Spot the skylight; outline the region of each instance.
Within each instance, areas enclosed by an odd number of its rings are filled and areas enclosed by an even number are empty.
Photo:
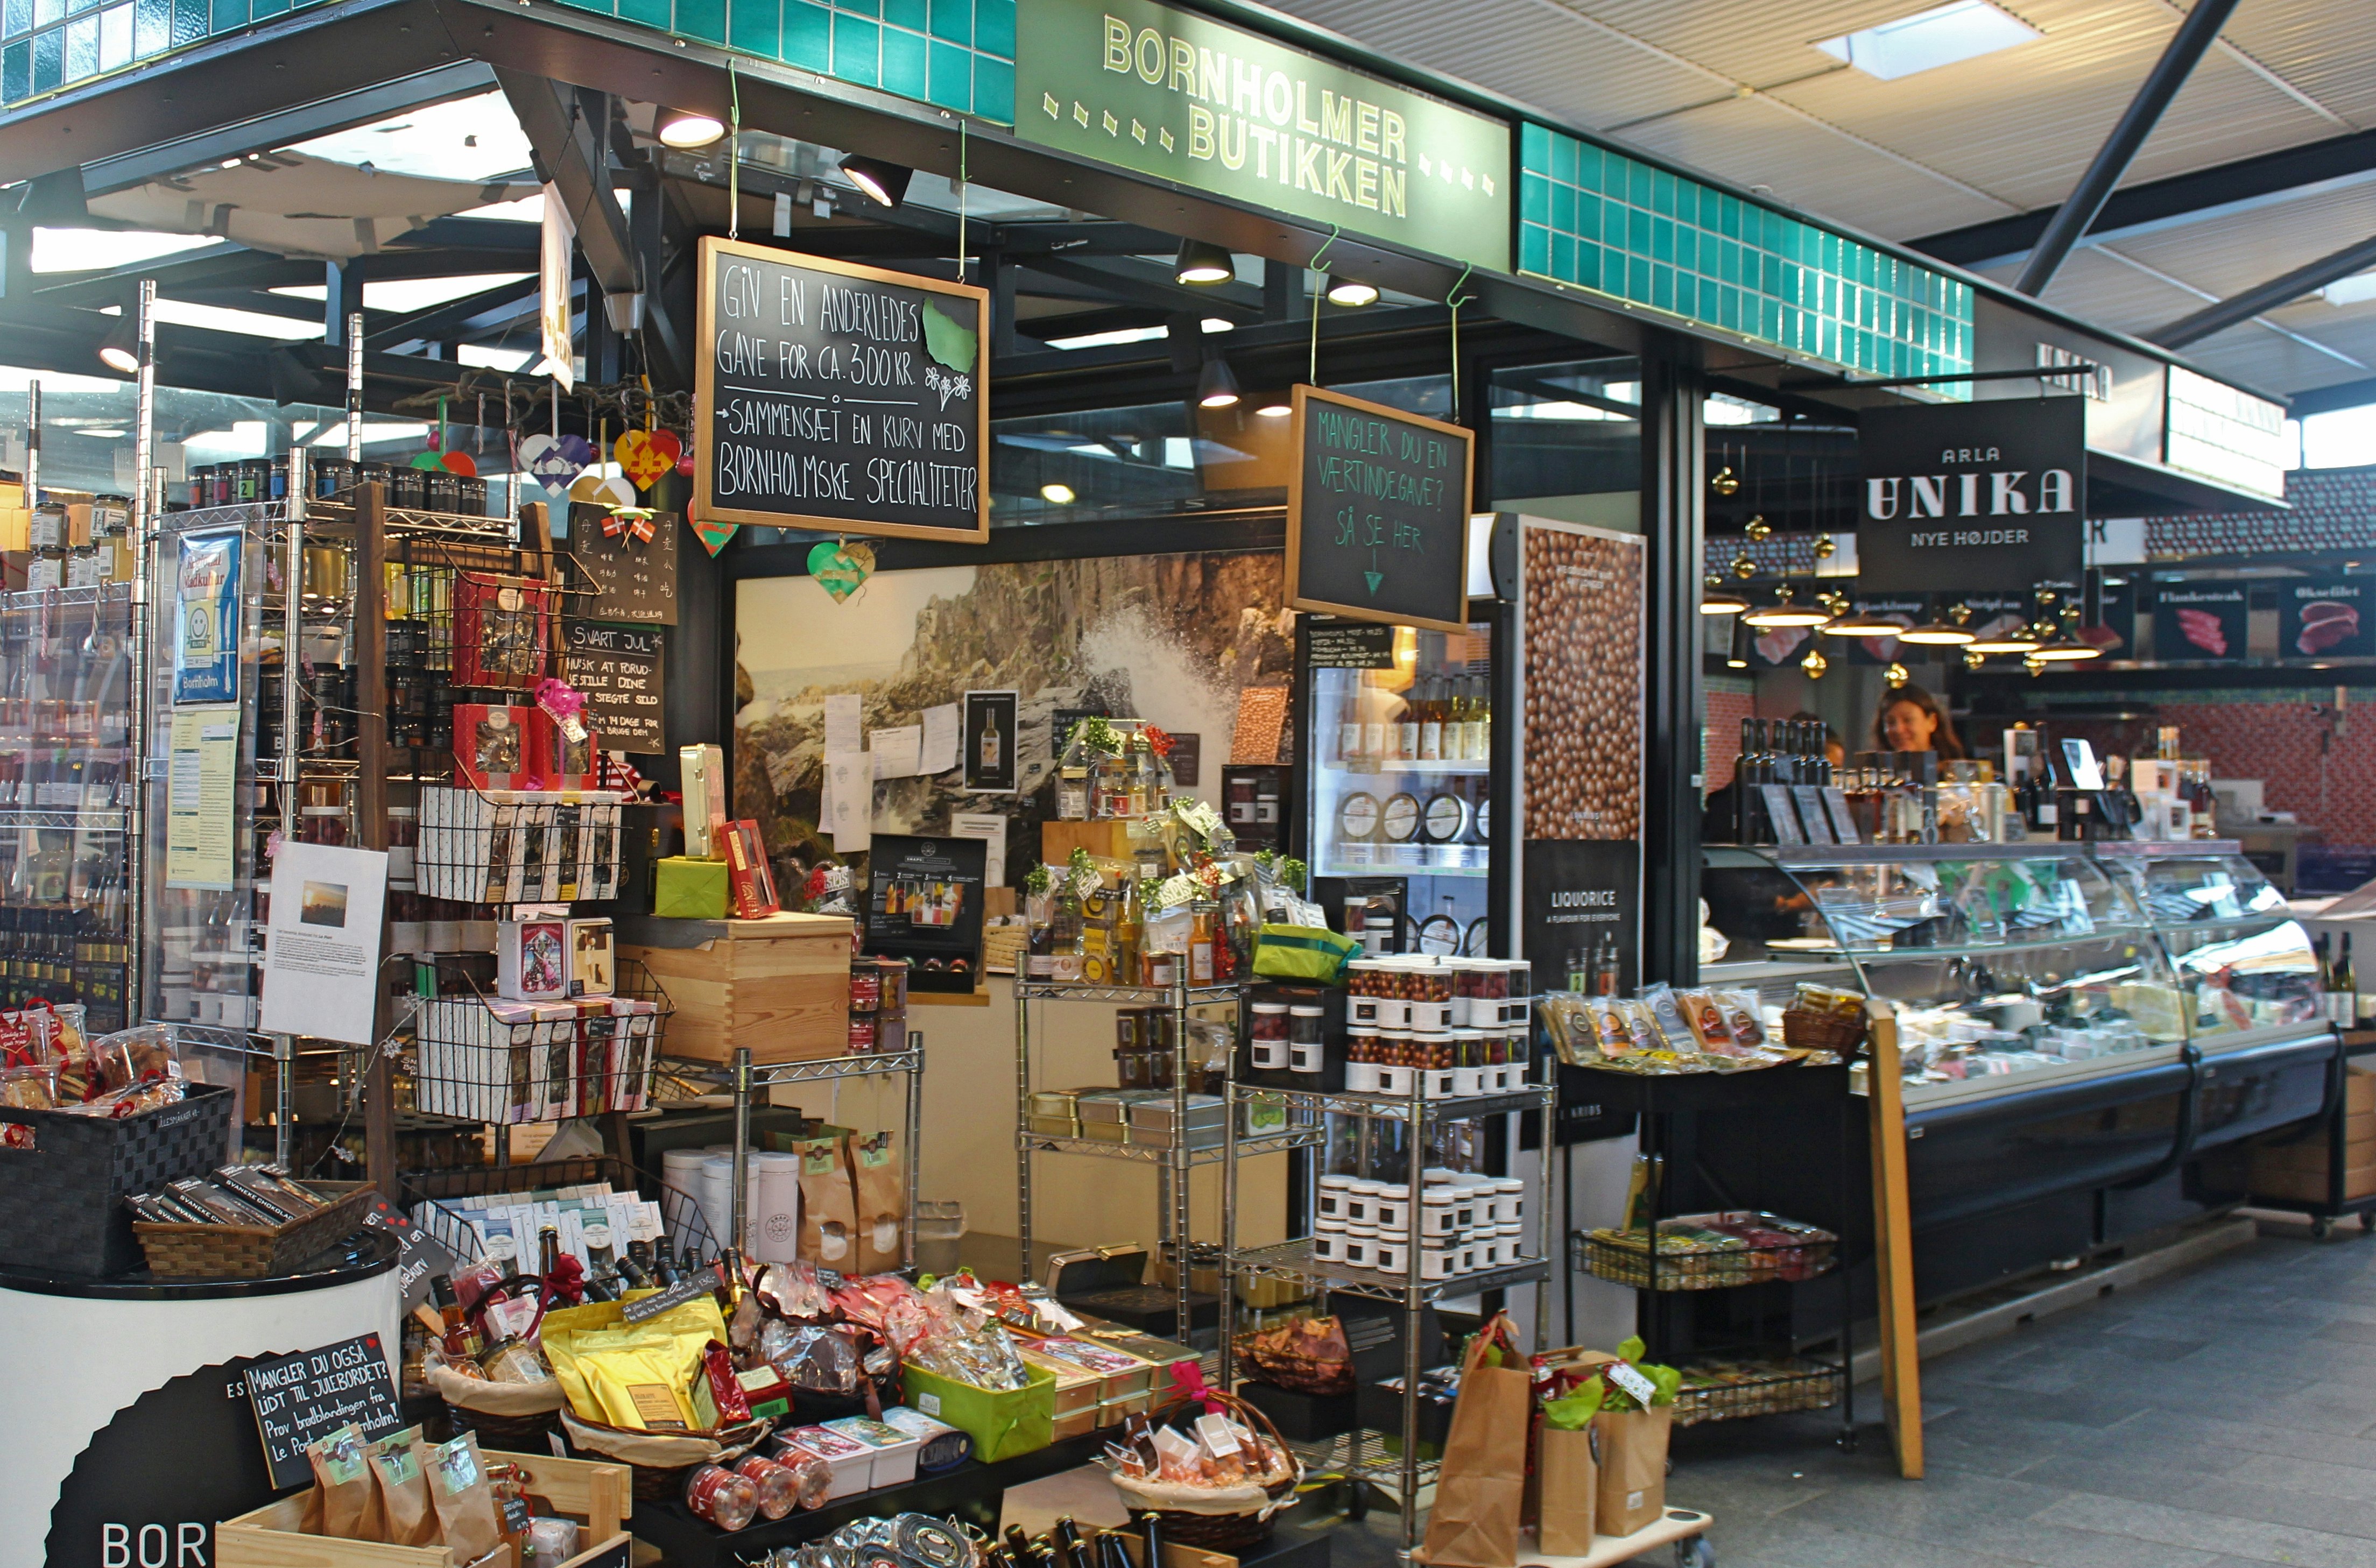
[[[2376,299],[2376,270],[2353,275],[2326,285],[2323,291],[2323,298],[2329,305],[2339,306],[2364,303]]]
[[[1170,329],[1166,327],[1155,326],[1120,329],[1045,339],[1046,347],[1065,350],[1150,341],[1165,337]],[[1235,324],[1226,318],[1206,317],[1200,323],[1203,333],[1213,334],[1232,331]]]
[[[249,336],[295,340],[323,338],[325,334],[321,321],[306,321],[239,309],[209,305],[159,297],[154,303],[157,321]],[[124,307],[112,305],[102,308],[101,315],[120,315]]]
[[[35,227],[30,267],[36,274],[95,270],[125,267],[222,244],[220,238],[148,232]]]
[[[469,366],[493,369],[505,373],[525,372],[532,362],[539,362],[541,357],[536,350],[505,349],[499,347],[466,343],[456,346],[456,362]]]
[[[414,110],[380,121],[296,144],[291,151],[380,172],[456,181],[481,182],[530,168],[532,161],[528,142],[500,89]]]
[[[2040,38],[2042,33],[1985,0],[1956,1],[1869,29],[1814,42],[1816,48],[1879,79],[1891,80],[1990,53]]]
[[[517,272],[422,279],[366,281],[363,286],[363,304],[370,310],[406,313],[427,309],[530,278],[531,273]],[[268,291],[287,297],[323,301],[327,297],[326,284],[276,286]]]

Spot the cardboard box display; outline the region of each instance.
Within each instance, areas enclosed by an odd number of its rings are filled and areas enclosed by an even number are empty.
[[[532,1003],[566,1001],[571,993],[572,956],[570,950],[570,922],[563,918],[500,921],[497,930],[497,992],[505,999]]]

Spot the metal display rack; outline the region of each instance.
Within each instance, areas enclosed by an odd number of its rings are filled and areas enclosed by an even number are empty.
[[[912,1271],[916,1261],[916,1225],[920,1188],[920,1150],[916,1133],[921,1126],[924,1044],[922,1034],[909,1029],[905,1050],[755,1065],[749,1047],[735,1047],[731,1065],[734,1122],[734,1146],[730,1230],[731,1247],[738,1257],[746,1254],[750,1116],[753,1091],[788,1085],[892,1075],[905,1076],[904,1122],[900,1149],[905,1165],[905,1221],[902,1228],[902,1265]]]
[[[1260,1088],[1230,1083],[1224,1129],[1221,1384],[1233,1386],[1236,1277],[1277,1277],[1313,1287],[1321,1301],[1335,1292],[1402,1305],[1404,1313],[1399,1451],[1391,1434],[1359,1430],[1299,1449],[1313,1467],[1343,1475],[1350,1483],[1386,1482],[1396,1496],[1406,1555],[1420,1542],[1419,1492],[1439,1464],[1420,1457],[1420,1395],[1423,1311],[1435,1302],[1531,1283],[1535,1288],[1535,1350],[1545,1348],[1552,1159],[1547,1147],[1538,1163],[1528,1253],[1523,1260],[1434,1281],[1421,1277],[1425,1134],[1430,1123],[1539,1110],[1546,1129],[1556,1124],[1558,1091],[1555,1082],[1470,1097],[1430,1097],[1426,1072],[1415,1072],[1408,1096]],[[1328,1114],[1407,1126],[1409,1171],[1404,1270],[1396,1274],[1314,1260],[1312,1253],[1313,1212],[1301,1216],[1304,1238],[1244,1249],[1236,1242],[1239,1106],[1256,1095],[1285,1099],[1292,1122],[1300,1115],[1315,1123],[1306,1142],[1320,1142]],[[1314,1201],[1317,1180],[1307,1184],[1307,1206]]]
[[[1033,1155],[1057,1153],[1151,1164],[1158,1170],[1158,1223],[1160,1236],[1175,1274],[1175,1338],[1186,1343],[1192,1324],[1189,1176],[1194,1168],[1234,1159],[1241,1149],[1264,1154],[1315,1145],[1317,1129],[1293,1127],[1247,1139],[1237,1134],[1238,1100],[1225,1096],[1225,1134],[1222,1142],[1196,1147],[1188,1125],[1189,1075],[1187,1023],[1192,1007],[1229,1004],[1241,1011],[1248,988],[1241,982],[1194,987],[1182,980],[1169,987],[1117,987],[1028,980],[1018,975],[1014,983],[1016,1010],[1016,1136],[1021,1277],[1033,1278]],[[1167,1146],[1143,1146],[1040,1134],[1030,1132],[1028,1104],[1032,1093],[1030,1004],[1037,1000],[1167,1007],[1173,1022],[1171,1134]],[[1234,1191],[1234,1166],[1224,1174],[1225,1189]],[[1228,1086],[1234,1087],[1234,1051]]]

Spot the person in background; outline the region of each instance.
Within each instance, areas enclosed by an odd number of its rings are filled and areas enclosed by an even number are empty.
[[[1942,759],[1963,759],[1966,754],[1949,717],[1932,695],[1919,685],[1909,684],[1885,692],[1875,715],[1874,738],[1879,749],[1895,752],[1936,752]]]

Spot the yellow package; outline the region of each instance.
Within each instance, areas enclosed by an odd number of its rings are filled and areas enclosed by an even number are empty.
[[[582,1419],[624,1429],[660,1431],[702,1431],[713,1424],[693,1402],[703,1352],[709,1342],[727,1338],[723,1316],[713,1297],[703,1296],[636,1325],[624,1323],[619,1302],[600,1302],[548,1313],[541,1330],[542,1347],[575,1415]]]

